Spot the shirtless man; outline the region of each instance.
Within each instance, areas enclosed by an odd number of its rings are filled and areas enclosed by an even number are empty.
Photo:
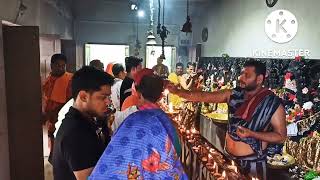
[[[266,179],[266,148],[269,143],[283,143],[286,138],[286,130],[285,111],[280,99],[270,91],[263,87],[266,71],[266,67],[262,62],[251,60],[246,62],[240,76],[240,86],[232,90],[222,90],[214,92],[195,92],[177,89],[174,85],[169,84],[167,88],[168,88],[170,92],[178,95],[190,101],[213,103],[228,103],[229,107],[229,118],[228,130],[226,134],[226,141],[225,150],[227,154],[241,166],[245,173],[259,178],[260,179]]]

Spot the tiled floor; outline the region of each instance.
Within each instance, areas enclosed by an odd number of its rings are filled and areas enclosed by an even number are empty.
[[[48,158],[46,157],[44,157],[44,168],[45,180],[53,180],[53,174],[52,165],[48,162]]]
[[[43,149],[44,155],[43,153],[44,159],[44,168],[45,180],[53,180],[53,171],[52,166],[48,161],[49,152],[48,143],[47,129],[44,125],[43,128]]]

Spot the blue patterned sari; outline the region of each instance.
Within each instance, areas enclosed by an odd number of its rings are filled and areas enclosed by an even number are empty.
[[[121,125],[116,132],[111,141],[98,162],[89,178],[91,180],[100,180],[104,179],[121,180],[127,179],[134,180],[181,180],[179,179],[186,180],[189,178],[185,174],[177,152],[180,149],[176,131],[167,115],[160,109],[149,109],[139,111],[129,116]]]

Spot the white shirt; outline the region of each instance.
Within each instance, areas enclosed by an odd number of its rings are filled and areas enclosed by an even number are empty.
[[[114,107],[117,111],[120,111],[121,107],[120,106],[120,91],[121,85],[123,80],[119,79],[120,78],[115,78],[114,81],[115,81],[112,87],[111,88],[111,97],[112,103]]]
[[[138,111],[138,108],[136,106],[132,106],[123,111],[116,111],[115,116],[114,122],[112,124],[112,129],[114,133],[117,129],[128,116],[137,111]],[[70,99],[61,109],[58,114],[58,120],[55,124],[55,127],[56,129],[54,133],[54,137],[56,137],[58,131],[66,114],[73,105],[74,101],[73,99]]]
[[[111,126],[113,132],[115,132],[117,129],[128,116],[137,111],[138,111],[138,108],[135,106],[130,106],[132,107],[128,107],[126,110],[122,111],[116,111],[114,121],[112,124],[112,128]]]
[[[61,109],[58,114],[58,120],[55,124],[55,128],[54,137],[56,137],[58,131],[62,123],[62,120],[65,118],[66,112],[67,114],[70,108],[71,107],[72,107],[74,102],[73,98],[69,100]]]

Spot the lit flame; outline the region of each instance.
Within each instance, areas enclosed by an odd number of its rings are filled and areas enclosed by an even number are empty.
[[[164,90],[164,94],[166,97],[169,93],[169,90],[167,89]]]
[[[169,112],[172,113],[173,111],[173,106],[172,102],[170,102],[169,107]]]
[[[214,162],[214,166],[213,166],[215,170],[215,173],[218,173],[219,169],[218,168],[218,164],[217,166],[216,162]]]
[[[235,164],[233,160],[232,161],[232,166],[235,166]]]
[[[191,133],[196,133],[196,129],[194,128],[192,128],[191,131]]]
[[[238,173],[238,170],[236,166],[235,171],[235,173]]]
[[[226,173],[227,172],[223,171],[222,176],[224,179],[226,177]]]

